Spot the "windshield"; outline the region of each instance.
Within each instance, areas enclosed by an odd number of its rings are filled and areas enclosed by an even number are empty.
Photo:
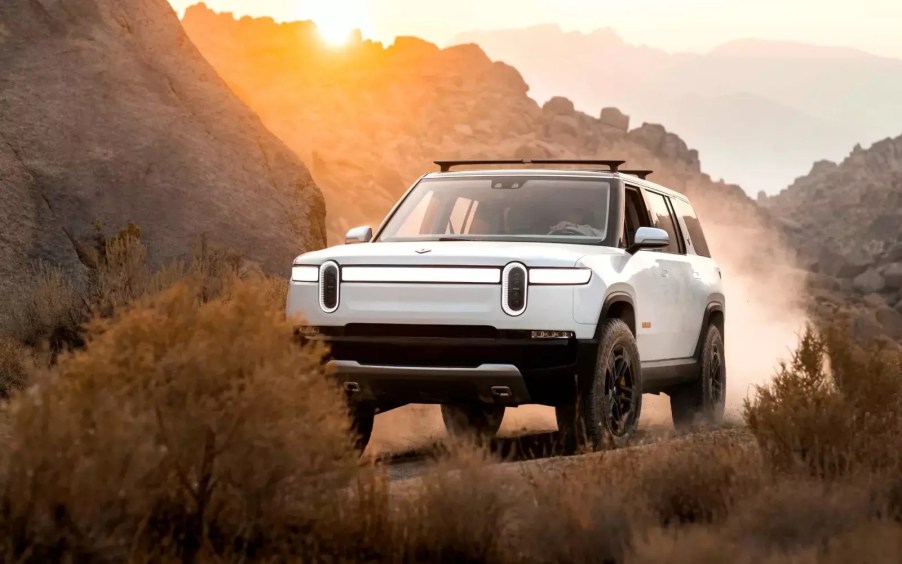
[[[507,176],[487,176],[482,177],[442,178],[424,179],[414,188],[391,217],[377,240],[384,241],[473,240],[532,241],[561,241],[593,244],[602,242],[607,235],[611,190],[611,181],[596,178]]]

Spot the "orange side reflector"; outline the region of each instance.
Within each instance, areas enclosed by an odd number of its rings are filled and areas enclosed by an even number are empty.
[[[642,328],[645,329],[649,329],[652,327],[652,323],[650,322],[642,322]]]

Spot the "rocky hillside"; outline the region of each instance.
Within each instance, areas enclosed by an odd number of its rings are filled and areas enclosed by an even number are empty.
[[[293,255],[324,245],[324,200],[304,166],[226,86],[185,35],[173,10],[165,0],[3,0],[0,4],[0,218],[0,292],[20,283],[31,262],[39,258],[75,272],[82,268],[77,252],[97,220],[112,230],[132,221],[139,225],[157,264],[189,252],[200,233],[207,233],[212,241],[232,248],[271,271],[286,272]]]
[[[199,5],[188,9],[182,22],[189,36],[239,96],[259,113],[265,123],[306,161],[324,192],[328,204],[330,240],[339,241],[347,228],[363,223],[378,223],[404,189],[420,175],[433,169],[432,159],[454,157],[537,157],[626,158],[633,166],[656,169],[655,179],[698,197],[710,220],[740,217],[739,225],[757,225],[757,208],[738,187],[716,182],[702,172],[698,153],[660,125],[644,124],[631,130],[629,117],[610,107],[593,116],[577,111],[568,99],[556,97],[541,106],[528,96],[529,87],[515,68],[500,62],[492,62],[477,45],[463,45],[443,50],[417,38],[399,38],[390,46],[359,39],[340,49],[323,45],[310,21],[279,24],[270,19],[234,18]]]
[[[902,137],[880,141],[867,149],[857,146],[847,158],[838,164],[826,160],[816,163],[810,173],[776,196],[759,200],[772,216],[779,220],[810,269],[818,274],[815,280],[820,299],[825,302],[844,300],[850,296],[866,309],[855,322],[862,332],[876,332],[881,326],[898,339],[902,339]]]

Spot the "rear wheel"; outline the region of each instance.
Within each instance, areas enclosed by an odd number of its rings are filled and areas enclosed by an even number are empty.
[[[641,410],[642,396],[642,382],[638,351],[634,336],[626,323],[619,319],[609,319],[602,328],[595,372],[585,377],[581,375],[576,397],[573,401],[556,407],[556,418],[567,450],[613,448],[623,446],[629,442],[636,430]]]
[[[712,325],[708,327],[701,354],[701,366],[699,378],[676,388],[670,394],[672,417],[675,427],[679,430],[687,430],[696,425],[715,425],[722,422],[725,406],[726,375],[723,338],[717,326]]]
[[[477,403],[469,403],[467,404],[442,404],[441,409],[443,422],[449,434],[453,437],[474,437],[478,440],[486,440],[494,437],[501,426],[506,407],[496,405]]]

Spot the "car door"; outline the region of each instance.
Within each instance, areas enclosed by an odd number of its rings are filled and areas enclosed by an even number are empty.
[[[686,244],[668,195],[649,189],[644,189],[645,198],[654,226],[667,232],[671,241],[668,247],[652,251],[656,253],[659,270],[658,289],[652,302],[661,312],[656,321],[661,324],[660,358],[668,360],[684,359],[692,356],[694,352],[694,343],[689,347],[686,320],[691,316],[694,305],[693,286],[693,266],[686,254]]]
[[[694,351],[701,333],[705,310],[712,301],[722,301],[721,284],[721,275],[719,269],[712,259],[700,221],[693,207],[688,201],[678,198],[672,198],[671,201],[682,231],[687,250],[686,256],[692,267],[691,289],[690,310],[685,313],[684,332],[684,348],[690,348]]]
[[[670,337],[667,333],[667,318],[672,314],[667,310],[673,302],[664,286],[667,281],[664,277],[660,254],[648,250],[640,250],[628,259],[627,267],[636,293],[635,306],[635,320],[637,345],[642,362],[651,362],[669,359],[668,344]],[[635,231],[640,227],[650,227],[654,226],[643,195],[638,187],[627,185],[625,191],[624,240],[621,244],[626,249],[632,244]]]

